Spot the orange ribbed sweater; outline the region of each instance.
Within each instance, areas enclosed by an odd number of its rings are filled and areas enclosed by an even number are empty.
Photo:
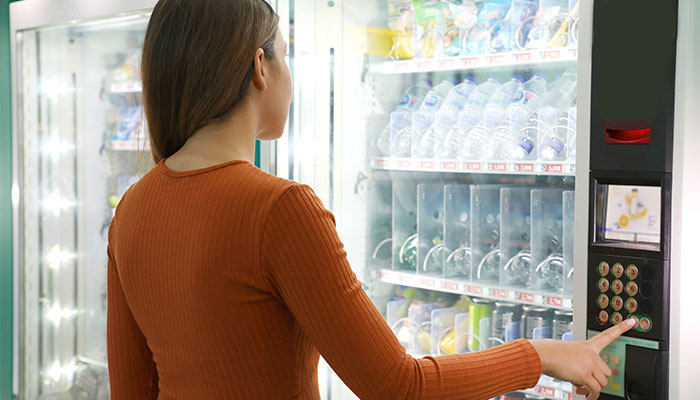
[[[119,205],[109,230],[108,301],[108,347],[111,400],[172,399],[319,399],[317,365],[320,352],[341,379],[362,399],[487,399],[501,393],[535,386],[542,371],[539,357],[529,341],[520,340],[489,350],[471,354],[415,359],[407,355],[355,277],[335,228],[334,218],[309,187],[266,174],[246,161],[234,161],[199,170],[179,172],[168,169],[162,162],[128,190]]]

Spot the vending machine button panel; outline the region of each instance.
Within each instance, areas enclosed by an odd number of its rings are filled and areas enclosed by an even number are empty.
[[[639,288],[638,290],[638,285],[634,282],[631,281],[627,283],[626,287],[626,291],[629,296],[633,297],[637,295]]]
[[[607,292],[610,286],[609,280],[605,278],[601,278],[598,283],[598,287],[600,291],[604,293]]]
[[[614,296],[612,299],[612,305],[615,310],[618,311],[622,309],[624,303],[623,299],[619,296]]]
[[[623,316],[618,312],[614,312],[611,317],[612,322],[615,326],[623,321]]]
[[[603,325],[606,325],[609,321],[609,315],[607,311],[605,310],[600,310],[598,313],[597,318],[599,323]]]
[[[598,270],[600,275],[604,277],[608,275],[610,271],[610,267],[608,263],[606,261],[602,261],[599,265]]]
[[[624,268],[622,264],[620,263],[615,263],[613,266],[613,275],[617,278],[621,278],[624,272]]]
[[[639,272],[638,267],[634,264],[630,264],[628,267],[626,272],[627,276],[630,280],[634,280],[639,276]]]
[[[622,293],[624,289],[624,285],[621,280],[617,279],[614,281],[613,282],[612,287],[615,294],[619,294],[618,295]]]
[[[598,304],[601,309],[604,309],[608,307],[609,303],[609,299],[607,295],[605,294],[600,294],[598,298]]]
[[[638,307],[636,300],[633,298],[628,298],[626,302],[626,310],[631,313],[633,313],[637,311],[637,305]]]

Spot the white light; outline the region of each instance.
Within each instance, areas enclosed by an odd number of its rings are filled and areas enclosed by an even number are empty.
[[[53,192],[45,199],[44,204],[45,208],[49,211],[55,216],[59,216],[62,210],[73,207],[77,204],[66,199],[62,198],[58,192]]]
[[[74,146],[60,140],[58,134],[55,133],[51,135],[50,139],[45,142],[43,148],[44,153],[48,154],[53,160],[57,160],[60,155],[74,149]]]
[[[20,192],[19,187],[18,185],[14,185],[12,186],[11,197],[13,206],[16,207],[19,205],[20,197]]]
[[[75,258],[77,254],[73,253],[64,251],[61,250],[60,245],[56,244],[48,251],[46,259],[47,259],[48,267],[51,269],[56,270],[60,268],[62,263],[70,260]]]
[[[58,77],[54,76],[55,77],[48,78],[43,81],[41,87],[41,92],[48,98],[54,100],[58,99],[59,96],[73,92],[74,90],[71,86],[67,84],[60,81]]]
[[[47,371],[47,373],[50,378],[56,382],[60,381],[62,369],[58,361],[56,361]]]
[[[60,325],[60,324],[63,319],[67,319],[75,317],[77,314],[77,310],[68,308],[64,309],[58,303],[54,303],[51,307],[46,313],[46,319],[52,322],[56,326]]]

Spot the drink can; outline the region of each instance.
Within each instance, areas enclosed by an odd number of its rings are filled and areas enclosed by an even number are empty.
[[[521,321],[521,337],[527,339],[543,339],[552,337],[552,310],[543,307],[533,306],[523,306]]]
[[[488,337],[490,333],[490,329],[486,330],[482,332],[480,327],[484,327],[490,320],[493,309],[492,303],[486,300],[477,298],[472,300],[472,302],[469,307],[470,329],[470,337],[468,346],[471,351],[477,351],[484,348],[488,345]]]
[[[565,333],[573,331],[573,311],[557,310],[554,312],[553,329],[553,338],[557,340],[562,340]]]
[[[492,313],[491,328],[492,326],[491,334],[490,345],[498,345],[506,342],[506,336],[511,336],[506,334],[509,324],[518,323],[519,325],[521,316],[520,306],[515,304],[503,302],[496,302]]]

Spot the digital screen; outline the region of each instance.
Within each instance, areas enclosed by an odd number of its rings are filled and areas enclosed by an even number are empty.
[[[601,185],[598,192],[603,198],[602,204],[605,208],[604,219],[603,239],[607,241],[619,241],[633,243],[661,244],[661,187],[622,185]]]

